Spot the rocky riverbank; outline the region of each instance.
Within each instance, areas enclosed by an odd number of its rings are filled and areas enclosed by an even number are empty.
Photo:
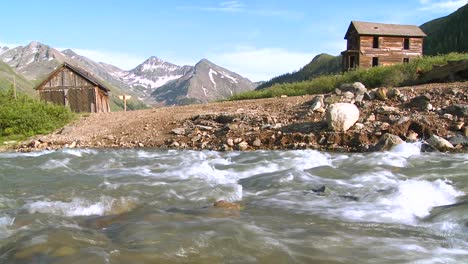
[[[268,149],[278,150],[291,149],[314,149],[331,151],[358,152],[385,150],[401,142],[423,141],[424,150],[457,151],[466,151],[468,147],[468,129],[466,125],[468,113],[468,81],[455,83],[431,84],[394,88],[380,88],[369,90],[359,83],[344,85],[336,89],[334,93],[315,96],[287,97],[162,108],[138,111],[86,115],[76,122],[50,135],[39,136],[18,146],[16,151],[27,151],[68,147],[93,148],[159,148],[226,151]]]

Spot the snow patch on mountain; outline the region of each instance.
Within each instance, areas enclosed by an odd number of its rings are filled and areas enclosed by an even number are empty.
[[[223,71],[221,71],[222,77],[224,76],[225,77],[231,80],[233,82],[231,83],[236,83],[236,84],[238,83],[237,79],[231,76],[227,73]]]
[[[215,89],[217,88],[217,85],[213,77],[213,74],[218,75],[218,73],[211,68],[210,67],[209,72],[208,74],[211,81],[212,82]]]

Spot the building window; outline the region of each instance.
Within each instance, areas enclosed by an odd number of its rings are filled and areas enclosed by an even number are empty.
[[[356,56],[350,56],[350,67],[351,69],[355,69],[356,67]]]
[[[375,67],[379,65],[379,58],[377,57],[373,57],[372,60],[372,67]]]
[[[403,58],[403,63],[409,63],[409,58]]]
[[[373,37],[373,48],[379,48],[379,37],[375,36],[377,37]]]
[[[410,39],[409,38],[405,38],[404,41],[404,48],[405,50],[409,50],[410,48]]]

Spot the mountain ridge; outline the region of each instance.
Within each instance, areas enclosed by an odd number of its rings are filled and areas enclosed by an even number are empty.
[[[196,63],[194,67],[179,79],[169,82],[157,89],[151,94],[157,101],[167,105],[181,105],[195,103],[204,103],[224,99],[241,92],[253,90],[255,88],[255,84],[249,80],[212,62],[205,58]]]
[[[452,52],[468,52],[468,29],[468,4],[465,5],[449,15],[432,20],[425,23],[420,26],[421,28],[427,35],[424,41],[424,55],[431,55],[444,54]]]

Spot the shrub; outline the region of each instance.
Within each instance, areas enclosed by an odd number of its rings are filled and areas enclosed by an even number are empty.
[[[72,111],[65,107],[48,103],[42,102],[36,99],[31,98],[23,94],[18,94],[17,98],[15,99],[10,89],[6,91],[0,91],[0,142],[2,138],[12,138],[21,139],[38,134],[42,134],[49,133],[54,130],[65,125],[73,119],[75,115]]]

